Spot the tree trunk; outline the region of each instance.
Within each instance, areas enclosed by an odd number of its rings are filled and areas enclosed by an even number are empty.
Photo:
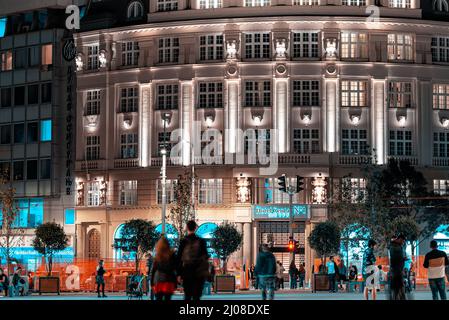
[[[135,266],[136,276],[139,272],[139,261],[138,252],[136,252],[135,259]]]
[[[223,268],[223,274],[226,275],[227,273],[227,262],[228,258],[224,258],[226,259],[222,259],[223,266],[222,270]]]
[[[51,276],[52,268],[52,263],[53,263],[52,259],[52,255],[51,253],[48,259],[48,276]]]

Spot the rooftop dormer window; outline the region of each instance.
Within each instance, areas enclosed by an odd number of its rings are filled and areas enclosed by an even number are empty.
[[[144,12],[142,3],[139,1],[132,1],[128,6],[127,15],[128,19],[137,19],[143,17],[143,14]]]

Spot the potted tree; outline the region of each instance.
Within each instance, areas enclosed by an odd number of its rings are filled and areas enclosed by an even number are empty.
[[[64,231],[63,227],[54,222],[48,222],[38,226],[35,231],[35,237],[33,241],[33,248],[39,253],[45,257],[47,276],[39,278],[39,294],[46,293],[57,293],[59,296],[60,288],[59,277],[53,277],[51,273],[53,265],[53,258],[56,253],[65,249],[68,245],[68,238]]]
[[[126,221],[122,230],[121,239],[116,239],[113,245],[114,248],[129,252],[134,254],[135,264],[135,275],[140,277],[140,273],[139,269],[142,258],[152,250],[159,236],[155,229],[154,224],[150,221],[139,219],[131,219],[133,220]],[[132,276],[126,278],[126,285],[127,289],[130,281]],[[144,292],[146,292],[148,288],[146,286],[146,281],[144,281]]]
[[[335,222],[329,221],[318,223],[311,233],[308,238],[309,243],[311,248],[314,249],[321,258],[321,262],[322,268],[319,268],[319,273],[314,273],[313,278],[313,291],[328,290],[329,287],[328,278],[325,271],[326,270],[325,265],[326,257],[332,254],[339,252],[340,244],[340,231],[338,227]]]
[[[211,246],[221,261],[223,268],[223,275],[217,275],[215,278],[215,292],[235,292],[235,276],[227,274],[227,263],[229,258],[234,252],[238,250],[242,243],[242,234],[236,229],[235,225],[228,222],[224,222],[215,229],[211,242]]]

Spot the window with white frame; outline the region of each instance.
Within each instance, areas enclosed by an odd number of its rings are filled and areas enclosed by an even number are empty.
[[[206,9],[217,8],[221,8],[222,6],[222,0],[199,0],[199,5],[200,9]]]
[[[99,46],[97,45],[89,45],[87,49],[87,70],[95,70],[99,68]]]
[[[157,109],[160,110],[165,110],[178,109],[178,85],[176,84],[160,84],[158,85],[157,86],[156,93]]]
[[[367,194],[366,189],[366,180],[362,178],[354,178],[346,177],[342,179],[343,191],[342,195],[344,200],[348,201],[352,203],[362,203],[365,199]]]
[[[341,82],[341,107],[368,107],[368,93],[367,91],[368,85],[367,81],[345,80]]]
[[[411,8],[411,0],[389,0],[389,7],[394,8]]]
[[[408,34],[388,34],[388,59],[391,61],[413,61],[413,36]]]
[[[122,45],[122,65],[125,66],[134,66],[138,64],[139,54],[139,46],[138,42],[134,41],[129,41],[131,42],[123,42]]]
[[[366,0],[343,0],[342,3],[342,5],[351,6],[366,6]]]
[[[394,156],[412,156],[412,132],[405,130],[390,130],[389,135],[389,155]]]
[[[100,182],[98,181],[87,182],[87,206],[99,206],[100,204]]]
[[[96,115],[100,114],[100,90],[88,90],[87,93],[86,100],[85,115]]]
[[[435,179],[433,181],[433,188],[434,194],[441,195],[439,196],[444,196],[449,195],[449,180],[445,180]]]
[[[100,155],[100,136],[87,136],[86,139],[86,160],[98,160]]]
[[[172,142],[170,140],[171,132],[159,132],[158,135],[158,155],[161,156],[161,150],[165,148],[166,152],[167,150],[167,155],[170,155],[171,150],[172,146]]]
[[[408,82],[390,81],[388,87],[388,107],[393,108],[412,108],[412,100],[413,96],[412,87],[412,83]]]
[[[139,1],[134,1],[130,3],[128,7],[127,14],[128,19],[134,19],[141,18],[143,15],[144,11],[142,3]]]
[[[433,37],[431,42],[432,60],[433,62],[448,63],[449,63],[449,37],[445,36],[436,36],[438,37]]]
[[[447,0],[434,0],[433,3],[433,8],[435,11],[442,12],[449,12],[449,1]]]
[[[271,135],[269,129],[246,129],[244,137],[244,154],[255,156],[257,154],[259,154],[259,149],[262,154],[269,155],[271,148],[271,138],[270,140]]]
[[[199,204],[221,204],[223,200],[223,179],[199,179]]]
[[[249,81],[245,81],[244,92],[245,92],[245,96],[244,107],[267,107],[271,106],[271,81],[267,80],[251,81],[247,80]]]
[[[342,129],[342,155],[364,155],[368,154],[368,141],[367,130],[363,129]]]
[[[223,60],[223,35],[205,35],[200,37],[200,60],[204,61],[209,60]]]
[[[266,59],[270,58],[270,33],[245,33],[245,58],[248,59],[262,59],[260,58]]]
[[[126,88],[122,88],[120,91],[120,112],[137,112],[138,110],[138,88],[136,87],[130,87]]]
[[[434,84],[433,87],[433,109],[442,109],[449,110],[449,84]]]
[[[179,38],[162,38],[158,40],[159,63],[177,63],[179,58]]]
[[[177,183],[177,179],[166,179],[166,185],[165,183],[166,193],[166,203],[172,203],[176,202],[175,193],[175,188]],[[156,180],[157,200],[157,204],[162,204],[162,181],[163,180],[160,179]]]
[[[293,107],[301,107],[320,106],[320,82],[317,80],[294,80],[292,83],[292,91]]]
[[[292,57],[297,59],[304,58],[319,58],[319,36],[318,32],[292,32]]]
[[[178,1],[176,0],[158,0],[157,3],[158,12],[159,11],[173,11],[178,10]]]
[[[277,178],[266,178],[264,182],[264,202],[267,204],[289,204],[289,195],[285,192],[280,191]],[[286,178],[286,184],[296,186],[296,178]],[[298,195],[296,192],[293,196],[293,203],[298,203]]]
[[[313,154],[320,153],[320,144],[319,129],[293,129],[293,149],[294,153],[303,154]]]
[[[357,32],[341,32],[341,57],[344,59],[368,59],[368,37],[367,33]]]
[[[319,0],[294,0],[293,3],[295,5],[319,5]]]
[[[433,157],[442,158],[449,158],[449,132],[445,131],[442,131],[438,132],[434,132],[433,135]]]
[[[248,7],[266,6],[269,6],[270,4],[270,0],[245,0],[245,6]]]
[[[121,134],[120,145],[120,149],[121,159],[133,158],[137,158],[138,156],[138,135],[135,133],[131,133],[127,134]]]
[[[223,82],[199,82],[198,108],[223,108]]]
[[[119,199],[120,205],[136,205],[137,203],[137,180],[127,180],[125,181],[119,181]]]

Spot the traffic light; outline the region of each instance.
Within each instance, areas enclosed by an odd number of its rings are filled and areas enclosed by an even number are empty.
[[[304,177],[298,176],[296,176],[297,180],[296,192],[298,193],[303,190],[304,190],[303,185],[304,187]]]
[[[295,241],[292,239],[290,239],[288,243],[288,251],[292,252],[293,251],[295,250]]]
[[[283,176],[278,177],[278,181],[279,189],[281,192],[287,192],[286,180],[286,176],[285,175],[281,175]]]

